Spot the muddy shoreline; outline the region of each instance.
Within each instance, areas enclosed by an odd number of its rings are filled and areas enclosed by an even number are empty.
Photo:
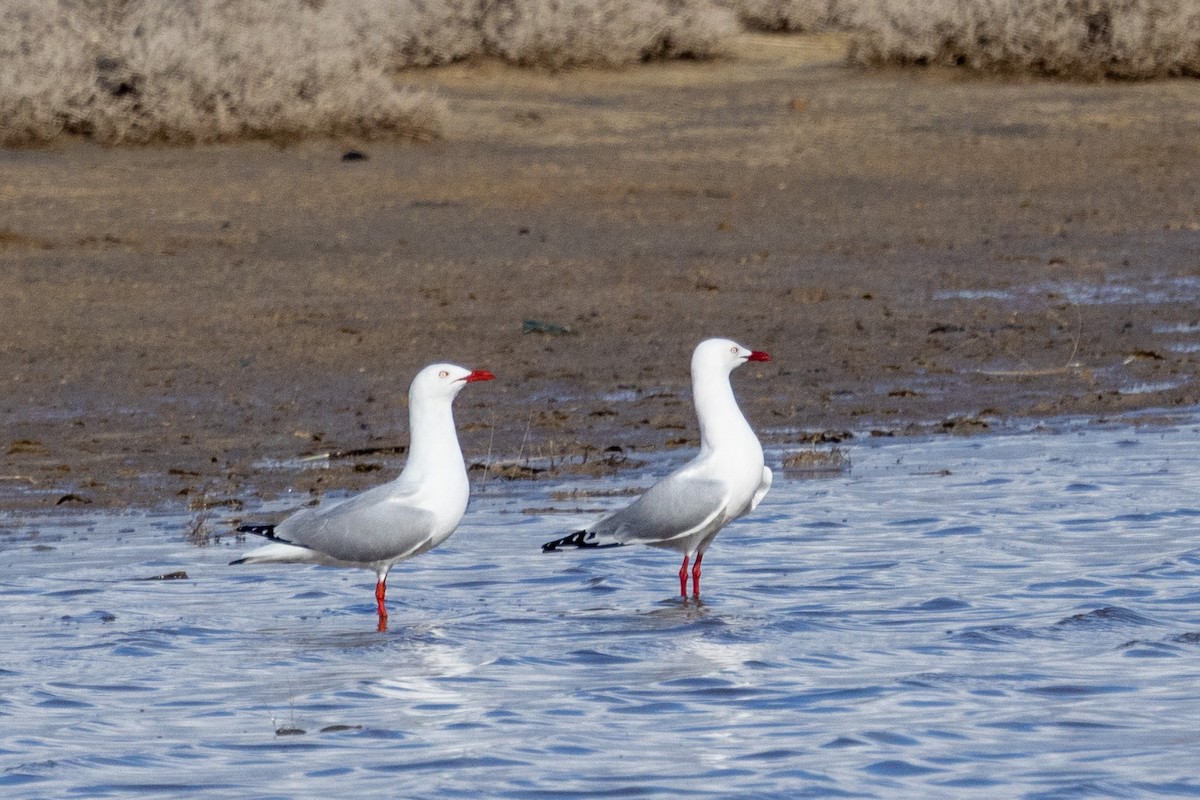
[[[592,475],[642,450],[696,445],[685,364],[696,340],[727,335],[775,356],[734,375],[742,406],[767,443],[797,445],[822,431],[892,434],[982,431],[1011,419],[1191,408],[1200,403],[1200,109],[1200,81],[1088,84],[983,79],[940,70],[863,70],[845,66],[837,37],[745,36],[735,58],[607,71],[533,72],[480,62],[419,73],[412,80],[439,88],[452,108],[447,138],[430,144],[314,142],[283,149],[261,144],[195,148],[105,149],[77,143],[50,150],[0,151],[0,366],[5,381],[0,502],[9,511],[214,505],[225,514],[289,490],[313,494],[376,484],[402,463],[407,382],[422,364],[444,359],[495,371],[500,380],[465,391],[456,407],[469,461],[542,459]],[[367,449],[316,471],[296,464],[298,456]]]

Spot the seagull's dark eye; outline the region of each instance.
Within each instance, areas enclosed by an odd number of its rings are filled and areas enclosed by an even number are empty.
[[[737,346],[733,346],[732,348],[731,346],[731,354],[737,355],[739,353],[739,349]]]
[[[449,376],[449,372],[445,370],[441,370],[438,374],[440,378],[446,378]]]

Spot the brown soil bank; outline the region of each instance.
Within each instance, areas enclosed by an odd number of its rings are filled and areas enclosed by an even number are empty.
[[[748,416],[769,442],[797,442],[802,431],[970,431],[1006,418],[1190,407],[1200,402],[1200,81],[1089,84],[987,80],[944,71],[872,71],[846,67],[840,38],[745,36],[734,59],[610,71],[528,72],[482,62],[404,77],[439,88],[451,106],[448,135],[436,144],[369,145],[366,159],[343,160],[348,144],[121,149],[76,145],[50,151],[0,151],[0,375],[3,379],[0,499],[7,508],[176,505],[377,483],[399,463],[387,454],[335,461],[325,470],[269,468],[264,462],[329,451],[404,444],[406,383],[422,364],[443,359],[494,370],[501,379],[465,391],[457,407],[468,458],[563,455],[695,443],[686,360],[698,339],[721,334],[773,353],[775,361],[741,368],[734,380]],[[526,319],[571,328],[572,335],[525,331]]]

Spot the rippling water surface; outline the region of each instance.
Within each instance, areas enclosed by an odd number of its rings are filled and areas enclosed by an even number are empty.
[[[11,798],[172,796],[217,797],[489,797],[1124,796],[1200,795],[1200,422],[1140,427],[1066,423],[1034,431],[967,438],[856,440],[849,474],[817,481],[781,477],[756,514],[724,531],[706,559],[704,603],[680,603],[674,554],[634,547],[589,554],[540,554],[537,544],[576,527],[621,497],[552,498],[554,490],[644,485],[651,477],[545,484],[491,482],[479,491],[462,529],[441,549],[396,568],[390,582],[391,630],[376,634],[370,573],[299,566],[225,566],[247,546],[229,538],[203,549],[185,543],[186,518],[143,514],[1,519],[0,795]],[[184,569],[187,580],[141,580]]]

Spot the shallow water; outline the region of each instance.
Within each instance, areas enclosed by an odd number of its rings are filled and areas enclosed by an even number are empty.
[[[1031,431],[966,438],[856,439],[848,475],[803,481],[781,475],[758,513],[723,532],[706,560],[704,603],[680,604],[674,554],[634,547],[599,553],[542,555],[536,545],[579,525],[619,496],[553,501],[551,491],[574,488],[611,489],[650,478],[546,484],[491,482],[478,491],[464,526],[443,548],[399,567],[390,581],[391,630],[375,633],[370,573],[294,566],[226,567],[246,546],[229,538],[203,549],[185,543],[186,518],[140,514],[3,520],[0,635],[0,795],[24,798],[168,796],[227,797],[450,797],[729,796],[1028,797],[1200,795],[1200,420],[1140,427],[1065,422]],[[139,580],[184,569],[187,580]]]
[[[1101,305],[1137,302],[1170,303],[1192,303],[1200,286],[1200,278],[1192,276],[1157,276],[1138,285],[1116,282],[1093,283],[1053,281],[1008,289],[986,290],[958,290],[938,291],[933,294],[935,299],[981,300],[986,299],[1011,301],[1041,297],[1049,297],[1080,305]],[[1176,332],[1189,326],[1175,326]]]

